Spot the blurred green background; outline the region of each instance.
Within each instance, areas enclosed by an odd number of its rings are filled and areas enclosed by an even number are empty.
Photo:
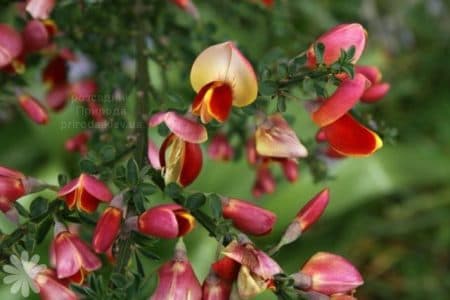
[[[232,1],[196,1],[204,21],[217,23],[215,38],[235,40],[252,61],[257,62],[268,52],[278,48],[286,55],[291,57],[303,51],[314,38],[336,24],[350,22],[361,22],[369,31],[369,43],[360,63],[378,65],[383,72],[384,80],[391,84],[391,91],[385,99],[369,108],[377,119],[398,130],[398,136],[394,144],[388,144],[371,158],[343,160],[332,165],[331,170],[336,179],[315,185],[307,169],[302,163],[300,179],[296,184],[280,182],[275,193],[255,201],[277,213],[278,217],[277,227],[271,236],[256,241],[263,248],[273,243],[301,206],[323,187],[328,186],[331,190],[331,202],[323,218],[297,242],[282,249],[276,257],[286,272],[296,272],[311,254],[320,251],[334,252],[346,257],[356,265],[363,275],[366,284],[357,293],[359,299],[448,299],[450,292],[450,91],[450,2],[441,0],[358,0],[338,1],[276,0],[275,8],[268,10],[238,0]],[[61,129],[62,121],[77,117],[77,105],[72,105],[61,114],[53,115],[49,126],[37,127],[16,112],[0,111],[0,163],[23,171],[24,173],[56,182],[56,174],[62,171],[71,175],[76,170],[77,156],[63,152],[64,141],[77,130]],[[217,193],[245,199],[251,199],[250,189],[254,175],[245,162],[219,163],[207,160],[201,176],[190,189]],[[215,254],[215,243],[202,228],[186,237],[190,257],[198,276],[203,279]],[[296,127],[302,140],[313,138],[314,127],[299,105],[290,102],[287,113],[298,116]],[[162,242],[158,251],[164,260],[170,258],[173,242]],[[185,89],[185,96],[190,99],[193,95],[186,81],[173,84]],[[176,10],[177,21],[184,25],[193,22]],[[6,286],[0,289],[0,299],[13,299]],[[160,262],[148,262],[148,270],[156,269]],[[258,299],[273,299],[273,295],[265,294]],[[42,87],[35,86],[36,93],[42,93]],[[46,252],[44,245],[40,250],[44,257]],[[152,74],[158,74],[158,69],[151,69]]]

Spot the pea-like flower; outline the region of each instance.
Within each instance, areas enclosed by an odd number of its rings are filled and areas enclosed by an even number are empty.
[[[35,19],[39,19],[44,20],[49,18],[49,16],[53,9],[56,3],[56,0],[29,0],[27,3],[26,7],[26,11]]]
[[[56,300],[54,299],[63,300],[75,300],[79,299],[77,295],[68,287],[69,283],[64,280],[59,280],[56,275],[56,273],[53,269],[47,268],[36,274],[32,281],[38,286],[39,290],[39,295],[42,300]]]
[[[381,99],[387,94],[390,89],[390,84],[382,81],[382,74],[378,68],[373,66],[355,66],[355,72],[363,75],[371,82],[371,86],[366,89],[361,97],[361,102],[368,103],[372,103],[376,102]]]
[[[56,34],[57,30],[56,24],[51,20],[46,20],[42,21],[38,20],[30,20],[23,29],[22,34],[24,46],[24,50],[26,53],[30,53],[42,50],[50,44],[54,35]]]
[[[8,25],[4,24],[0,24],[0,68],[5,67],[12,63],[14,59],[18,57],[21,53],[23,48],[23,43],[21,35],[14,29]]]
[[[165,204],[153,207],[141,214],[138,218],[137,225],[139,232],[150,235],[162,238],[170,239],[183,236],[190,232],[195,227],[195,219],[190,213],[181,206],[177,204]]]
[[[79,210],[91,213],[95,211],[100,203],[101,202],[110,202],[112,198],[112,194],[108,188],[103,182],[92,176],[84,173],[82,173],[79,177],[74,179],[59,190],[58,197],[64,198],[70,210],[76,208]]]
[[[338,255],[325,252],[318,252],[309,259],[301,269],[300,273],[309,277],[310,279],[310,286],[302,288],[306,290],[312,290],[327,295],[331,295],[341,293],[348,293],[364,283],[363,278],[355,267],[346,259]]]
[[[192,105],[192,112],[200,117],[203,123],[207,123],[214,119],[220,122],[226,121],[231,111],[232,106],[243,107],[248,105],[255,101],[257,96],[258,86],[256,75],[251,65],[232,42],[228,41],[223,43],[211,46],[201,52],[194,62],[190,74],[191,85],[197,94]]]
[[[31,120],[40,125],[44,125],[48,123],[48,113],[47,111],[42,105],[39,101],[30,95],[23,93],[19,93],[17,97],[21,108]]]
[[[255,205],[249,202],[237,199],[229,198],[222,198],[222,210],[224,218],[232,220],[234,226],[245,233],[258,236],[265,235],[271,232],[276,221],[276,215],[272,212]]]
[[[150,300],[187,300],[185,299],[194,300],[202,300],[202,288],[188,259],[185,246],[181,239],[176,246],[174,256],[172,260],[165,263],[158,269],[159,283],[154,293],[150,298]]]
[[[341,24],[334,27],[319,37],[315,43],[322,43],[325,47],[323,55],[323,63],[326,65],[331,65],[339,59],[342,50],[348,51],[353,46],[355,50],[352,62],[356,63],[361,56],[366,45],[367,33],[363,26],[357,23],[353,23],[351,24]],[[314,45],[311,45],[306,54],[307,58],[307,66],[312,68],[316,66],[317,62],[316,54],[314,49]]]
[[[185,117],[179,115],[173,112],[162,112],[152,116],[149,121],[149,126],[154,127],[164,122],[172,132],[163,142],[159,151],[159,164],[155,154],[154,147],[149,149],[149,157],[153,167],[161,166],[166,184],[171,182],[175,182],[183,186],[189,185],[197,178],[201,170],[203,162],[203,158],[202,151],[198,143],[206,142],[207,136],[207,131],[203,126]]]
[[[226,300],[230,299],[230,296],[232,283],[226,280],[221,278],[212,272],[206,277],[203,283],[202,288],[202,300]]]
[[[111,247],[116,239],[119,233],[123,214],[122,209],[118,207],[110,206],[103,212],[98,221],[93,235],[92,242],[92,246],[96,253],[104,253],[108,251]]]
[[[52,262],[56,267],[57,278],[60,279],[66,278],[74,282],[79,284],[83,283],[88,273],[96,270],[101,267],[101,261],[92,251],[84,241],[74,234],[68,231],[62,224],[57,222],[55,226],[55,236],[51,246],[51,258]]]

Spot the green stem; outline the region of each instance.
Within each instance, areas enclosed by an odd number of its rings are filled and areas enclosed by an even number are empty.
[[[147,129],[147,115],[149,111],[150,89],[150,79],[148,71],[148,60],[145,52],[146,48],[145,39],[145,24],[142,24],[140,20],[144,20],[140,13],[143,11],[142,2],[138,1],[135,8],[137,24],[139,30],[135,40],[137,69],[136,67],[136,95],[135,118],[135,131],[136,143],[133,155],[140,169],[146,164],[146,157],[148,140]],[[130,236],[130,232],[124,225],[119,238],[119,248],[117,256],[117,263],[114,271],[122,274],[131,257],[132,240]],[[129,205],[127,215],[134,215],[134,209]]]

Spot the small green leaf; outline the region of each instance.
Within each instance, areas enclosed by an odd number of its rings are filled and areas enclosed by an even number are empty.
[[[48,200],[42,197],[36,197],[38,198],[34,199],[30,206],[30,215],[32,219],[38,219],[41,217],[46,215],[48,211],[49,206],[48,204]]]
[[[156,186],[150,183],[143,183],[139,185],[140,192],[141,191],[144,195],[145,196],[150,195],[156,193],[158,189]]]
[[[143,194],[140,192],[135,192],[133,195],[133,202],[137,211],[139,214],[145,211],[144,201],[145,201]]]
[[[14,204],[14,206],[19,214],[20,215],[24,217],[28,218],[30,217],[30,213],[26,210],[24,206],[23,206],[17,201],[15,201]]]
[[[259,86],[259,91],[261,95],[267,96],[271,96],[276,94],[277,92],[278,86],[276,82],[274,81],[262,81]]]
[[[356,49],[355,46],[351,46],[347,51],[346,53],[347,57],[347,60],[350,61],[352,60],[355,54]]]
[[[97,165],[92,161],[87,159],[82,159],[79,163],[79,164],[81,171],[81,172],[93,174],[97,173],[98,169]]]
[[[214,219],[219,219],[222,215],[222,202],[220,198],[217,194],[210,194],[208,198],[211,211]]]
[[[127,180],[131,185],[135,185],[138,183],[139,179],[139,169],[137,164],[135,160],[133,159],[129,159],[127,165]]]
[[[124,287],[127,283],[127,278],[123,275],[119,273],[113,273],[110,278],[111,282],[118,288]]]
[[[314,86],[314,80],[306,76],[302,83],[302,87],[305,93],[313,93],[315,91]]]
[[[116,149],[111,145],[106,145],[101,148],[100,153],[102,160],[107,162],[113,160],[115,157],[116,153]]]
[[[36,235],[36,242],[39,244],[44,240],[47,234],[52,227],[54,222],[52,218],[50,217],[49,217],[45,219],[38,227]]]
[[[138,248],[139,253],[143,255],[152,260],[160,260],[160,257],[156,254],[153,252],[146,249],[144,249],[140,248],[139,250]]]
[[[181,187],[176,183],[172,182],[173,183],[170,183],[166,186],[164,191],[166,195],[173,199],[178,197],[181,195],[182,191]]]
[[[316,63],[318,64],[322,64],[323,62],[325,47],[326,46],[322,43],[316,43],[314,46],[314,51],[316,58]]]
[[[280,96],[278,97],[277,106],[277,111],[280,112],[285,112],[286,110],[286,98],[284,96]]]
[[[202,207],[206,202],[206,198],[204,194],[202,193],[195,193],[193,194],[192,194],[188,197],[185,205],[186,207],[187,208],[192,211],[196,210]]]
[[[59,186],[63,186],[67,184],[68,180],[68,177],[64,174],[58,174],[58,182]]]

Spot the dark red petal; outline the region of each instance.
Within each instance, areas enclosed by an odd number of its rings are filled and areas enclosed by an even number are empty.
[[[179,182],[182,186],[186,186],[190,184],[197,178],[200,173],[202,166],[202,152],[201,147],[197,144],[190,143],[186,142],[185,147],[184,159],[182,168],[179,180]]]

